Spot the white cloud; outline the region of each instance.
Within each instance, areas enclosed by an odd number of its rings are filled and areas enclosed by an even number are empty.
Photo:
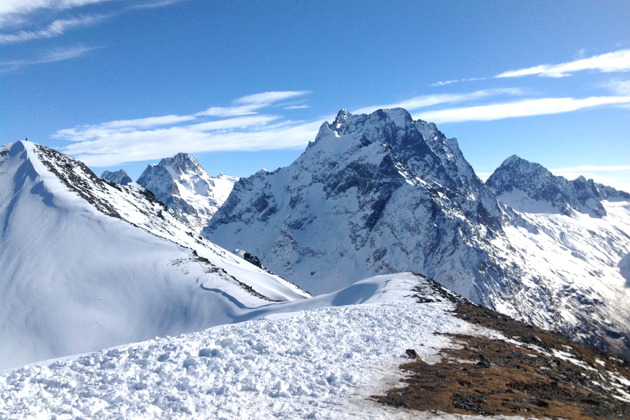
[[[20,20],[24,16],[42,10],[64,10],[91,4],[107,2],[112,0],[2,0],[0,3],[0,27],[3,27],[15,20]]]
[[[606,105],[613,105],[630,104],[630,96],[605,96],[579,99],[567,97],[563,98],[552,98],[530,99],[520,101],[465,107],[453,108],[423,112],[415,115],[414,119],[418,118],[437,123],[447,123],[471,121],[487,121],[518,117],[543,115],[563,113]]]
[[[195,115],[199,116],[230,117],[255,114],[257,110],[267,107],[277,102],[283,101],[308,94],[310,91],[271,91],[242,97],[232,101],[233,105],[228,107],[212,107]]]
[[[563,168],[551,169],[550,171],[557,174],[570,173],[597,172],[630,171],[630,165],[611,165],[607,166],[589,165],[582,165],[577,167],[567,168]]]
[[[288,110],[303,109],[307,109],[311,107],[307,105],[290,105],[292,106],[287,106],[282,109]]]
[[[197,153],[223,151],[247,151],[303,148],[314,138],[321,123],[317,121],[308,123],[288,124],[272,127],[263,127],[253,131],[248,131],[241,128],[232,130],[202,131],[194,127],[184,126],[144,131],[116,132],[94,140],[70,144],[64,151],[75,156],[89,165],[98,167],[111,166],[126,162],[149,160],[156,159],[175,154],[184,150],[189,153]]]
[[[630,96],[630,80],[614,80],[606,83],[601,86],[609,89],[617,95],[621,95]]]
[[[352,112],[355,113],[369,113],[379,109],[396,108],[400,107],[409,111],[441,104],[465,102],[493,96],[506,94],[509,95],[522,95],[523,93],[520,89],[510,88],[505,89],[496,89],[482,90],[461,94],[443,94],[419,96],[391,104],[365,107]]]
[[[76,18],[55,20],[44,29],[33,31],[28,31],[22,30],[12,34],[0,34],[0,44],[5,44],[21,42],[35,39],[50,38],[61,35],[67,30],[76,27],[90,25],[104,18],[102,16],[88,16]]]
[[[435,87],[443,86],[455,83],[468,82],[475,81],[479,81],[488,80],[486,79],[488,78],[484,77],[475,78],[477,77],[473,77],[469,78],[455,79],[453,80],[439,81],[431,84],[430,86]]]
[[[520,77],[534,75],[557,78],[570,76],[572,73],[581,71],[590,70],[598,71],[607,73],[612,72],[623,72],[630,71],[630,49],[626,49],[587,58],[583,58],[570,62],[554,65],[539,65],[532,67],[517,70],[507,71],[495,76],[497,78],[507,78]]]
[[[93,50],[101,48],[99,47],[71,46],[66,48],[56,49],[45,52],[42,56],[32,59],[16,60],[0,62],[0,67],[1,71],[14,71],[26,66],[38,64],[43,64],[67,60],[77,58],[82,56]]]
[[[306,94],[306,91],[278,91],[246,96],[233,101],[234,107],[214,107],[209,110],[222,110],[222,112],[210,112],[206,111],[191,115],[170,115],[127,120],[119,120],[91,125],[84,125],[57,131],[52,137],[73,142],[63,150],[94,166],[109,166],[127,162],[155,159],[174,154],[183,150],[189,153],[235,150],[244,151],[301,148],[314,138],[321,123],[320,120],[309,122],[297,122],[289,120],[280,115],[257,115],[257,111],[274,106],[278,102]],[[244,106],[248,109],[247,114],[242,114]]]

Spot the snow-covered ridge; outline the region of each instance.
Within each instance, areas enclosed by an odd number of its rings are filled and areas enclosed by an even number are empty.
[[[0,336],[0,367],[16,366],[30,361],[88,351],[165,334],[176,334],[234,321],[250,308],[268,304],[273,301],[303,299],[307,294],[291,284],[239,258],[204,239],[167,212],[165,207],[143,188],[136,184],[121,186],[100,179],[80,162],[45,147],[28,142],[18,142],[2,149],[0,165],[0,273]]]
[[[371,397],[404,385],[398,365],[410,362],[405,349],[414,349],[423,364],[452,363],[473,372],[471,378],[489,378],[494,354],[476,355],[486,362],[453,360],[444,350],[466,349],[462,340],[479,339],[510,344],[540,365],[559,366],[560,374],[539,369],[534,385],[549,385],[573,392],[572,381],[584,382],[597,377],[597,382],[585,384],[591,399],[611,395],[621,401],[630,401],[626,388],[630,383],[626,370],[619,370],[620,360],[598,353],[594,359],[564,340],[550,347],[549,337],[542,332],[481,309],[475,310],[471,304],[428,279],[410,272],[366,279],[340,291],[298,302],[270,305],[250,314],[258,318],[174,337],[158,338],[58,360],[51,360],[0,373],[0,417],[12,418],[64,416],[98,418],[127,417],[174,418],[360,418],[373,419],[454,417],[440,413],[411,411],[377,404]],[[489,381],[485,386],[493,393],[506,392]],[[509,335],[481,326],[487,324],[499,327]],[[567,369],[562,363],[576,365],[579,369]],[[580,369],[595,373],[580,376]],[[523,341],[516,340],[513,334],[522,334]]]
[[[157,164],[152,164],[147,167],[138,179],[137,182],[152,192],[160,200],[165,203],[175,216],[186,223],[197,232],[200,232],[217,210],[226,200],[238,178],[229,176],[222,173],[216,177],[210,176],[199,164],[193,156],[184,153],[180,153],[171,158],[164,158]]]

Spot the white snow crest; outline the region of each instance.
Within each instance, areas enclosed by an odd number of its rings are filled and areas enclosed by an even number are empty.
[[[221,326],[173,338],[161,338],[102,351],[47,365],[34,365],[0,374],[0,417],[11,418],[64,416],[98,418],[262,418],[278,417],[293,418],[376,418],[409,417],[408,411],[394,411],[368,400],[369,395],[386,390],[399,379],[391,375],[404,360],[406,348],[414,348],[423,359],[429,362],[438,362],[440,350],[453,345],[450,339],[440,333],[475,333],[472,326],[450,314],[451,303],[420,304],[407,301],[394,304],[385,303],[322,308],[238,324]]]

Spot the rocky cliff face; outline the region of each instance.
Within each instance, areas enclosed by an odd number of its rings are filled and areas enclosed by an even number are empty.
[[[137,182],[152,192],[160,200],[165,203],[172,212],[181,220],[185,222],[198,232],[203,228],[229,195],[234,184],[238,178],[221,174],[217,177],[212,177],[202,168],[193,156],[183,153],[179,153],[173,157],[163,159],[157,164],[150,164],[141,175]]]
[[[527,185],[537,185],[552,201],[548,206],[556,211],[532,212],[503,206],[491,186],[502,198],[505,194],[494,181],[484,186],[464,158],[455,139],[448,139],[433,124],[413,120],[404,109],[379,110],[369,115],[354,115],[342,110],[333,123],[323,124],[316,138],[293,164],[270,173],[263,171],[238,182],[229,198],[201,233],[226,248],[246,250],[259,257],[263,265],[315,294],[331,291],[374,274],[414,271],[430,276],[456,292],[476,302],[534,324],[569,334],[583,341],[626,352],[630,343],[630,298],[618,265],[630,251],[630,242],[629,209],[622,204],[607,204],[613,192],[590,182],[557,183],[542,167],[518,165],[523,191],[531,191]],[[561,209],[575,209],[589,214],[594,227],[580,217],[566,217]],[[600,201],[591,201],[593,187],[600,192]]]
[[[109,180],[116,184],[123,185],[127,185],[133,181],[124,170],[120,168],[120,170],[112,172],[107,170],[102,173],[101,178]]]
[[[272,173],[262,172],[237,183],[231,196],[203,233],[231,249],[246,249],[258,256],[272,271],[281,272],[315,293],[327,292],[349,284],[371,273],[396,272],[410,267],[440,278],[459,292],[473,297],[478,291],[474,273],[481,270],[488,255],[466,244],[485,238],[489,240],[501,233],[501,211],[496,201],[462,157],[455,140],[449,140],[433,126],[420,121],[414,122],[405,110],[396,109],[354,116],[342,110],[334,122],[322,126],[316,139],[292,165]],[[426,142],[421,131],[433,134]]]

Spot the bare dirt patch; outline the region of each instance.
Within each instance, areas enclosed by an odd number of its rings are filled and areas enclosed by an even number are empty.
[[[425,411],[437,410],[450,413],[493,415],[518,415],[530,417],[572,418],[630,418],[630,404],[619,399],[629,392],[630,370],[627,362],[608,353],[573,343],[559,335],[524,324],[490,310],[458,300],[456,316],[475,324],[494,329],[519,343],[480,336],[453,335],[460,348],[444,350],[442,362],[432,365],[418,359],[402,365],[401,369],[407,374],[403,387],[391,389],[383,396],[373,396],[376,401],[393,406]]]

